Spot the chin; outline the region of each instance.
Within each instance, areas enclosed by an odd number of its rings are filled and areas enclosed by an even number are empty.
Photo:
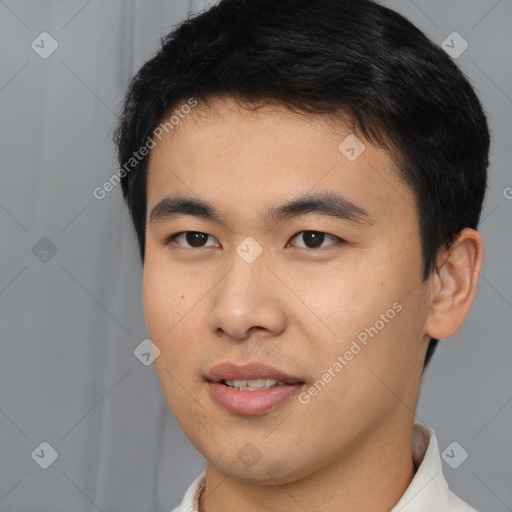
[[[309,475],[310,471],[305,468],[295,468],[294,466],[300,458],[288,452],[286,458],[277,459],[278,455],[275,449],[268,449],[268,455],[262,453],[258,461],[247,459],[247,463],[241,461],[246,455],[242,449],[235,453],[229,458],[226,457],[226,450],[219,454],[203,454],[208,462],[216,471],[225,476],[236,480],[245,481],[262,485],[268,485],[287,484],[301,479]],[[245,451],[249,452],[250,448]]]
[[[274,485],[278,482],[285,483],[289,480],[286,475],[281,474],[280,469],[273,466],[276,465],[261,460],[252,467],[246,466],[238,460],[234,461],[220,461],[209,461],[209,464],[215,468],[215,470],[223,475],[232,479],[265,485]]]

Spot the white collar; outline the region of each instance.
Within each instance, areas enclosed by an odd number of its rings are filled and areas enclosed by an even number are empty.
[[[437,440],[434,430],[427,426],[420,423],[414,423],[412,452],[415,465],[418,468],[404,495],[390,512],[478,512],[451,492],[443,475]],[[170,512],[197,512],[199,498],[205,486],[205,471],[195,479],[186,492],[180,506]]]

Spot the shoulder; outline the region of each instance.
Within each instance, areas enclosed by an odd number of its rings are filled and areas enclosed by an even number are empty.
[[[393,512],[478,512],[452,492],[443,474],[443,469],[437,440],[434,430],[427,426],[420,423],[415,423],[413,435],[413,458],[417,471],[405,493],[392,511]]]
[[[450,508],[449,510],[453,512],[479,512],[472,507],[460,498],[450,490],[448,490],[448,499]]]

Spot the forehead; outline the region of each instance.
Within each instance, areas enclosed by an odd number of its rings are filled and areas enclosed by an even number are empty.
[[[416,209],[414,194],[408,185],[402,180],[393,160],[387,152],[370,144],[355,133],[348,123],[335,122],[326,116],[299,114],[277,105],[265,105],[253,110],[244,108],[229,98],[216,100],[206,108],[200,104],[181,117],[171,131],[165,132],[150,153],[148,168],[148,213],[165,196],[193,196],[217,205],[220,210],[237,210],[239,215],[257,210],[267,212],[269,207],[287,202],[290,198],[313,193],[341,193],[349,200],[370,212],[372,217],[390,208],[399,213]]]

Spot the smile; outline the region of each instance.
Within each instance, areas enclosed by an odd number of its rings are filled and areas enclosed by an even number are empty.
[[[259,379],[243,380],[226,380],[222,381],[223,384],[231,388],[239,390],[250,391],[264,390],[276,386],[281,386],[288,385],[284,382],[272,379],[268,379],[260,378]]]
[[[305,384],[303,380],[289,375],[273,367],[255,362],[240,366],[232,363],[224,363],[214,366],[210,371],[206,379],[210,397],[215,404],[224,410],[236,415],[253,416],[263,415],[277,408],[285,403],[291,398],[299,394]]]

